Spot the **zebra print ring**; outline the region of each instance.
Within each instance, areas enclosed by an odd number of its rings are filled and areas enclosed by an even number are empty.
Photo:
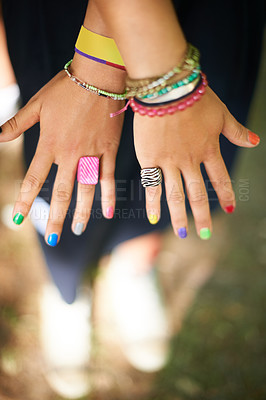
[[[160,185],[162,181],[162,172],[161,168],[155,167],[153,168],[147,168],[141,169],[141,183],[143,187],[154,187]]]

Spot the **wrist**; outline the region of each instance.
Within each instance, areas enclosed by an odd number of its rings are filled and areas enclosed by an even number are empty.
[[[71,66],[71,70],[73,74],[77,76],[81,79],[97,87],[110,91],[119,93],[124,91],[125,86],[126,72],[122,70],[114,68],[110,66],[102,64],[86,58],[75,52]]]

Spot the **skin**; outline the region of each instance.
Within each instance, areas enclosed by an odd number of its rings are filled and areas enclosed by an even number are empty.
[[[48,173],[52,163],[59,165],[52,198],[50,215],[45,237],[52,233],[60,235],[71,196],[79,158],[85,155],[100,156],[100,179],[101,183],[103,212],[106,216],[107,207],[115,207],[115,185],[114,178],[115,160],[121,132],[123,115],[110,119],[109,114],[118,110],[123,106],[122,102],[112,101],[87,92],[73,83],[64,72],[60,72],[57,76],[39,91],[15,117],[2,126],[1,142],[11,141],[39,121],[41,127],[40,138],[36,153],[23,183],[19,197],[14,208],[14,215],[19,212],[26,216]],[[211,228],[211,220],[207,196],[200,170],[200,163],[204,162],[210,178],[218,195],[222,207],[229,205],[235,206],[235,198],[230,179],[221,156],[219,146],[219,136],[221,132],[234,144],[245,147],[255,147],[249,141],[248,130],[237,122],[209,87],[202,99],[190,108],[170,116],[152,118],[135,115],[134,122],[134,138],[136,153],[142,168],[157,166],[162,168],[165,181],[168,202],[173,227],[175,234],[180,227],[187,227],[187,221],[181,175],[184,179],[198,232],[203,228]],[[186,49],[186,42],[170,0],[123,0],[91,0],[87,12],[84,24],[87,28],[115,39],[124,61],[129,75],[136,79],[160,75],[173,68],[184,56]],[[97,63],[75,54],[71,69],[73,74],[96,86],[110,91],[122,93],[125,85],[125,72]],[[77,206],[72,227],[79,221],[87,225],[94,194],[94,186],[78,184]],[[155,188],[146,189],[147,214],[160,216],[160,204],[161,186]]]
[[[4,88],[12,84],[16,83],[16,81],[12,66],[10,60],[7,46],[5,29],[4,27],[4,23],[2,15],[1,4],[1,0],[0,2],[0,55],[1,65],[0,84],[0,88]]]
[[[123,115],[110,120],[109,113],[117,111],[123,106],[123,102],[110,100],[82,90],[67,77],[66,73],[62,71],[38,92],[18,114],[2,126],[1,141],[13,140],[40,120],[40,137],[36,152],[22,184],[19,196],[15,205],[13,215],[19,212],[27,217],[34,199],[38,194],[50,170],[52,162],[59,166],[54,186],[48,223],[45,237],[47,241],[50,233],[56,233],[60,236],[63,224],[71,198],[79,158],[85,155],[91,155],[99,157],[101,161],[101,168],[100,179],[102,194],[102,206],[104,215],[108,207],[115,207],[115,191],[114,180],[115,160],[120,138],[123,121]],[[76,222],[84,222],[84,230],[89,219],[95,186],[78,184],[77,204],[73,222],[73,229]],[[79,69],[81,59],[78,67],[76,58],[73,62],[73,73],[86,80],[86,76]],[[105,81],[111,80],[115,86],[114,72],[110,69],[111,76],[105,71]],[[94,63],[99,69],[99,75],[102,81],[102,65]],[[95,73],[95,68],[93,64],[94,80],[96,85],[97,77]],[[120,77],[117,83],[117,90],[120,90]],[[90,72],[87,64],[86,75]]]
[[[208,87],[206,93],[201,100],[183,112],[178,112],[170,116],[149,118],[136,113],[134,119],[134,140],[137,157],[142,168],[158,167],[162,169],[165,182],[167,199],[173,227],[175,233],[182,227],[188,228],[181,173],[184,179],[198,234],[202,228],[212,228],[208,199],[199,165],[203,162],[216,191],[222,208],[229,206],[235,207],[235,197],[229,176],[220,153],[219,136],[221,132],[234,144],[245,147],[254,147],[249,141],[249,131],[237,122],[212,90]],[[110,30],[112,36],[116,42],[126,65],[129,76],[134,79],[142,79],[147,77],[161,75],[172,69],[184,56],[186,49],[186,42],[175,13],[171,0],[126,0],[122,2],[118,0],[94,0],[97,6]],[[160,217],[160,198],[162,189],[159,185],[157,188],[146,188],[146,203],[147,215]]]

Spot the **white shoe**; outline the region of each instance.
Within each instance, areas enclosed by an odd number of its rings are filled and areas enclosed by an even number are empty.
[[[70,305],[64,302],[56,287],[51,284],[46,284],[43,288],[40,300],[40,315],[41,325],[40,334],[43,353],[47,367],[45,376],[52,389],[58,394],[66,398],[73,399],[79,398],[88,394],[90,390],[90,386],[88,378],[88,368],[90,359],[91,343],[91,328],[90,321],[91,311],[90,292],[86,289],[82,289],[79,293],[74,303]]]
[[[108,272],[108,281],[115,321],[117,325],[121,338],[122,349],[129,362],[137,369],[146,372],[154,372],[160,370],[166,363],[168,356],[169,331],[165,308],[164,308],[159,290],[155,268],[146,272],[136,272],[133,265],[125,265],[124,260],[120,259],[118,255],[114,253],[111,258]]]

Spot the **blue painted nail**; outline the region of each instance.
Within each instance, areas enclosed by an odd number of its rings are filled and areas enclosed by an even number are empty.
[[[185,227],[180,228],[178,229],[178,233],[179,237],[183,239],[187,237],[187,231]]]
[[[48,238],[47,242],[51,247],[55,247],[57,244],[58,239],[58,235],[55,233],[53,233],[49,235]]]

